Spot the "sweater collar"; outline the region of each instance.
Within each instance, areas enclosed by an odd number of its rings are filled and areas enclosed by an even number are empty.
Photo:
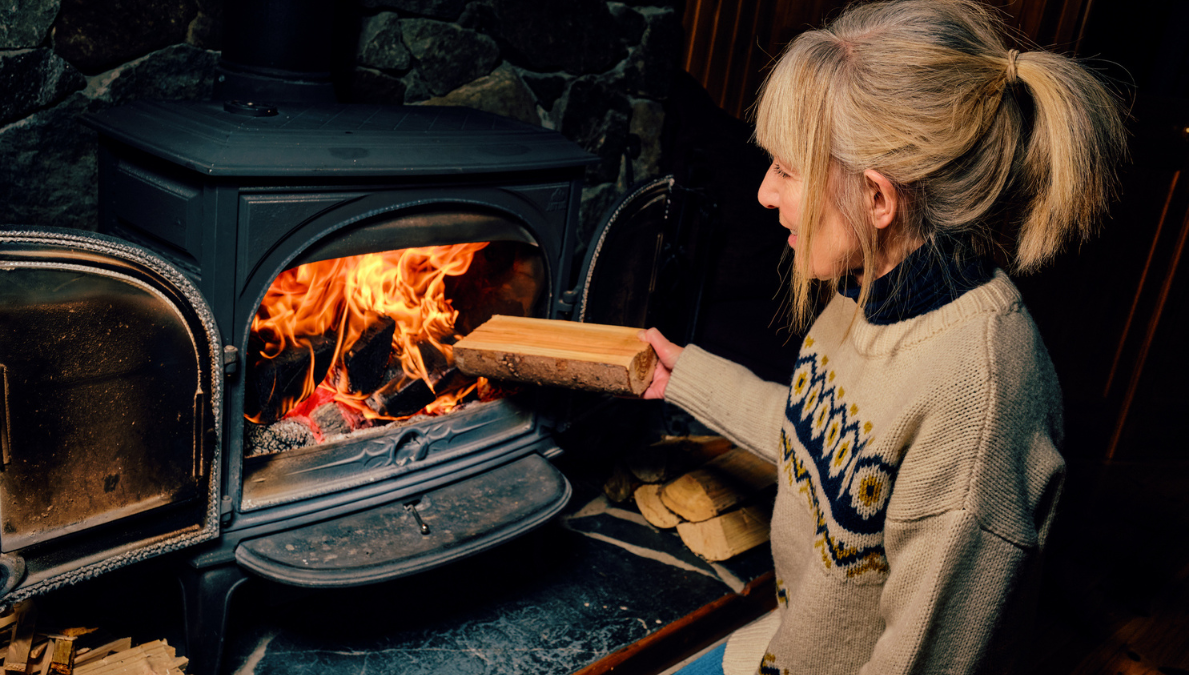
[[[922,245],[892,270],[875,281],[864,307],[866,319],[870,324],[885,325],[897,323],[937,309],[992,279],[995,271],[994,263],[972,253],[960,259],[951,252],[955,249],[950,243],[939,239]],[[854,277],[848,275],[838,282],[838,292],[856,302],[862,290]]]

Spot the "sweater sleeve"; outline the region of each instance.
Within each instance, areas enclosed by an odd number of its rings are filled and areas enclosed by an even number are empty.
[[[764,381],[742,366],[713,355],[694,345],[689,345],[682,353],[672,373],[665,396],[668,402],[678,405],[705,425],[721,434],[739,446],[750,450],[774,463],[778,457],[778,447],[788,389],[781,384]]]

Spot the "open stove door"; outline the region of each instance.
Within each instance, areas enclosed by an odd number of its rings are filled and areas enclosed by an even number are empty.
[[[610,208],[594,235],[584,261],[579,283],[574,293],[577,299],[573,318],[581,322],[645,328],[656,327],[677,344],[689,344],[694,337],[709,266],[712,216],[716,209],[705,196],[681,185],[674,176],[669,175],[645,183],[633,189]]]
[[[142,249],[105,236],[66,230],[22,230],[0,229],[0,391],[0,601],[2,606],[148,558],[217,537],[220,528],[219,421],[223,371],[221,345],[215,321],[199,292],[178,270]]]

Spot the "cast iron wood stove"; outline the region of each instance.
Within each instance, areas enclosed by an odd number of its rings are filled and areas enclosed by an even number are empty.
[[[101,234],[21,228],[0,231],[0,320],[9,330],[1,352],[0,603],[7,604],[156,555],[188,548],[183,579],[190,655],[197,673],[218,669],[228,598],[249,573],[295,586],[332,587],[365,584],[419,572],[511,539],[549,520],[570,497],[570,484],[547,460],[559,452],[551,433],[561,417],[562,395],[463,380],[442,392],[450,341],[497,312],[636,325],[652,312],[650,290],[668,278],[693,290],[693,302],[671,306],[688,315],[703,281],[680,271],[681,198],[670,177],[645,185],[614,206],[577,273],[572,267],[582,176],[592,157],[555,133],[469,109],[321,104],[267,106],[216,102],[139,102],[88,117],[100,137]],[[300,353],[305,367],[274,375],[265,301],[304,269],[366,267],[359,256],[397,256],[471,248],[465,271],[438,277],[453,310],[448,327],[402,346],[397,334],[419,334],[426,324],[397,316],[378,339],[380,313],[359,309],[360,329],[346,310],[319,328],[295,330],[290,354]],[[346,387],[343,366],[370,332],[375,337],[370,387]],[[393,392],[411,384],[424,391],[397,410],[370,404],[390,385]],[[437,414],[421,397],[453,400]],[[334,426],[313,427],[321,409]]]

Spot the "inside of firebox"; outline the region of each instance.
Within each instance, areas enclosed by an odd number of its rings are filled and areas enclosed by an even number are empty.
[[[495,314],[537,316],[544,298],[545,267],[538,249],[526,243],[498,241],[409,248],[309,263],[284,271],[271,285],[253,320],[247,355],[244,449],[247,456],[271,454],[353,437],[356,433],[457,411],[473,403],[505,397],[515,390],[462,374],[454,366],[452,344]]]

